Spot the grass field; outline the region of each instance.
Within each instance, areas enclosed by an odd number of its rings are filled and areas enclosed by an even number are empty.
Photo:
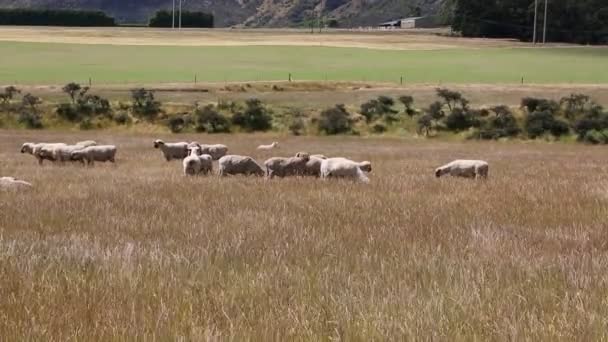
[[[608,83],[608,73],[601,71],[608,70],[608,49],[579,47],[535,49],[529,48],[501,48],[426,50],[412,51],[300,46],[207,46],[199,47],[177,46],[136,46],[0,42],[0,55],[11,57],[3,59],[3,67],[0,71],[0,83],[35,84],[59,84],[75,81],[86,83],[90,76],[94,83],[147,83],[194,82],[195,76],[201,81],[210,82],[272,80],[287,80],[289,72],[297,80],[377,81],[399,83],[402,75],[407,83],[483,83],[487,84],[504,83],[520,83],[522,76],[526,83]]]
[[[372,160],[374,168],[369,185],[308,179],[261,180],[252,178],[182,177],[179,162],[166,163],[151,143],[156,136],[101,133],[0,131],[0,175],[16,175],[32,182],[35,189],[24,193],[0,192],[0,336],[7,340],[202,339],[307,340],[600,340],[608,338],[608,264],[606,218],[608,214],[608,156],[602,148],[546,143],[448,143],[420,140],[341,138],[290,138],[262,135],[213,136],[213,141],[228,144],[232,152],[253,155],[260,161],[268,157],[253,150],[257,144],[278,139],[282,147],[274,153],[286,156],[301,150]],[[18,154],[21,142],[35,140],[71,142],[90,138],[120,146],[117,165],[97,165],[92,169],[75,165],[38,167],[32,156]],[[482,158],[491,162],[488,182],[433,177],[433,167],[457,157]],[[184,140],[208,140],[206,136],[180,136]]]

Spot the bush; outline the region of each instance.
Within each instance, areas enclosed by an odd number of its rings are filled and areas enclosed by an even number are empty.
[[[424,133],[425,136],[428,136],[433,127],[433,120],[434,120],[432,115],[427,113],[419,118],[417,122],[418,128],[418,134],[420,134]]]
[[[372,126],[372,131],[375,133],[379,134],[383,133],[387,131],[387,127],[382,123],[380,122],[378,122],[373,125]]]
[[[160,112],[161,103],[155,100],[154,92],[142,88],[131,90],[133,102],[132,109],[134,114],[150,121],[154,120]]]
[[[505,137],[514,137],[520,134],[521,130],[518,125],[516,119],[513,114],[509,112],[494,117],[489,119],[486,123],[479,131],[477,137],[480,139],[497,139]]]
[[[258,131],[264,131],[269,130],[272,126],[272,116],[259,99],[250,99],[246,101],[246,106],[245,111],[234,114],[233,119],[233,124],[237,125],[249,132]]]
[[[25,125],[26,128],[31,129],[39,129],[43,128],[42,119],[39,113],[27,111],[22,111],[24,112],[21,112],[18,118],[18,122],[21,124]]]
[[[525,123],[525,129],[529,137],[534,139],[543,135],[548,132],[557,137],[567,134],[569,132],[569,128],[568,124],[555,118],[551,112],[546,110],[547,111],[535,112],[527,115]]]
[[[360,112],[366,119],[368,123],[378,118],[383,118],[389,123],[396,120],[392,115],[398,113],[392,107],[395,105],[394,101],[392,98],[385,96],[380,96],[376,99],[373,99],[369,101],[362,104],[360,108]]]
[[[181,132],[184,128],[185,127],[185,123],[184,119],[180,116],[174,116],[170,118],[169,118],[167,122],[167,126],[168,126],[172,133],[177,133]]]
[[[114,116],[114,120],[117,124],[122,125],[130,124],[132,121],[132,120],[128,113],[124,112],[121,112]]]
[[[197,108],[194,114],[194,119],[195,127],[196,131],[200,132],[215,133],[226,133],[230,132],[230,128],[231,124],[229,119],[217,111],[213,105],[208,105],[202,108]]]
[[[447,129],[454,131],[459,131],[466,130],[472,127],[480,127],[480,121],[477,112],[470,110],[466,111],[460,108],[454,108],[450,114],[446,117],[445,122]]]
[[[84,130],[89,130],[94,128],[94,126],[91,119],[90,118],[86,118],[82,120],[79,125],[79,129]]]
[[[100,11],[68,10],[58,9],[59,10],[36,9],[0,9],[0,25],[17,25],[40,26],[74,26],[78,27],[83,26],[114,26],[115,22],[114,18],[109,17],[104,13]]]
[[[349,112],[348,112],[343,104],[339,104],[334,107],[324,110],[321,114],[319,119],[318,124],[319,131],[323,132],[326,134],[331,135],[348,133],[352,131],[352,125],[353,121]]]
[[[413,107],[414,101],[413,97],[408,95],[403,96],[399,97],[399,101],[403,104],[405,108],[405,112],[408,116],[412,117],[416,115],[416,111]]]
[[[604,144],[608,143],[608,136],[607,136],[603,133],[597,130],[590,130],[586,132],[585,133],[581,140],[582,141],[589,144]]]
[[[82,118],[79,111],[72,105],[68,103],[63,103],[58,106],[56,110],[57,115],[61,118],[68,121],[73,122],[79,122]]]
[[[439,120],[445,117],[445,113],[443,111],[443,105],[441,102],[438,101],[431,103],[428,108],[428,109],[425,110],[428,115],[434,120]]]
[[[466,98],[463,97],[461,93],[447,89],[443,88],[437,88],[436,91],[437,96],[443,100],[443,104],[447,105],[450,111],[459,106],[463,109],[467,109],[469,102]]]
[[[293,135],[298,136],[303,134],[305,130],[306,126],[304,119],[300,117],[295,117],[291,122],[288,127],[288,129]]]
[[[202,12],[196,12],[182,11],[182,27],[191,28],[214,28],[214,18],[213,14]],[[172,13],[165,10],[160,11],[156,12],[155,16],[150,19],[149,23],[149,27],[172,27],[173,20],[172,17]],[[176,20],[176,27],[178,24]]]
[[[527,97],[522,99],[521,104],[521,108],[526,108],[528,113],[547,111],[551,114],[557,113],[559,109],[559,104],[552,100],[537,98]]]

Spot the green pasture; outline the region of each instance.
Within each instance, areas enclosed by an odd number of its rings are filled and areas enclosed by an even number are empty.
[[[270,46],[208,47],[87,45],[71,44],[0,42],[0,84],[62,84],[70,81],[85,82],[90,78],[96,83],[142,83],[193,82],[195,77],[202,82],[286,80],[290,72],[294,80],[386,81],[398,83],[403,75],[405,83],[519,83],[523,76],[526,83],[608,83],[608,48],[569,47],[565,48],[498,48],[401,51],[353,48]]]

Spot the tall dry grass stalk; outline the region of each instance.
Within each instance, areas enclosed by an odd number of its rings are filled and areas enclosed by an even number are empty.
[[[163,137],[169,140],[194,140],[226,143],[232,152],[264,158],[254,147],[276,139],[282,144],[274,155],[290,155],[300,150],[370,160],[375,164],[369,185],[311,179],[264,180],[253,178],[182,177],[180,163],[166,163],[152,146],[153,136],[100,133],[44,133],[0,131],[0,174],[18,176],[34,183],[34,190],[24,193],[0,192],[0,334],[3,340],[92,340],[153,339],[312,340],[600,340],[608,338],[608,155],[603,148],[557,144],[513,143],[459,143],[371,138],[285,138],[255,135]],[[96,165],[93,169],[75,165],[38,167],[32,157],[17,153],[23,141],[74,141],[88,138],[120,146],[117,165]],[[433,167],[459,157],[487,159],[491,164],[488,182],[433,177]]]

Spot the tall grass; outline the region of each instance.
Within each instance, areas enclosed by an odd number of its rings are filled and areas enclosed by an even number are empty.
[[[35,183],[34,190],[23,193],[0,192],[0,336],[7,340],[179,339],[330,340],[424,339],[457,340],[598,340],[608,338],[608,264],[606,218],[608,214],[608,156],[603,149],[558,144],[494,143],[448,143],[409,140],[346,138],[278,138],[281,148],[271,153],[286,156],[301,150],[371,160],[375,167],[369,185],[311,179],[264,180],[253,178],[182,177],[179,162],[166,163],[152,146],[154,136],[101,133],[43,133],[0,131],[0,175],[15,175]],[[31,156],[18,154],[22,141],[74,141],[88,138],[120,146],[117,165],[96,165],[93,169],[75,165],[38,167]],[[433,177],[433,167],[459,157],[481,158],[491,162],[488,182]],[[254,155],[260,161],[267,157],[253,148],[278,137],[255,135],[182,136],[178,139],[226,143],[234,153]]]

